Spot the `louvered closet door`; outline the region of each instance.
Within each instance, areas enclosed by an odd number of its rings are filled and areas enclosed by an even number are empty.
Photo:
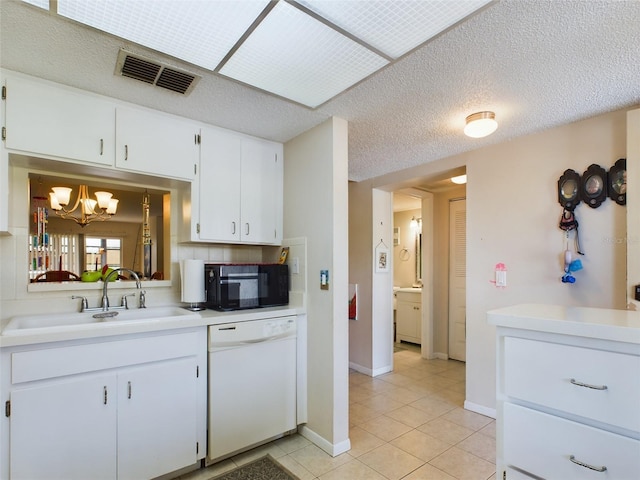
[[[466,361],[466,199],[450,200],[450,230],[449,271],[449,358],[462,361]]]

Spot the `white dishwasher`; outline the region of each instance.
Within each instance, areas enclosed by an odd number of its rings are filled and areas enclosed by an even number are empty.
[[[281,317],[209,326],[209,372],[208,405],[209,418],[208,431],[208,461],[215,461],[264,441],[278,436],[296,428],[296,316]]]

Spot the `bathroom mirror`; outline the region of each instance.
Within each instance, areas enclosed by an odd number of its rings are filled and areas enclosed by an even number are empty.
[[[45,174],[29,173],[29,258],[25,260],[30,282],[96,282],[101,280],[103,269],[123,267],[134,271],[143,279],[168,280],[170,267],[166,264],[165,248],[169,248],[169,232],[165,232],[165,220],[169,215],[169,192],[132,185],[112,183],[105,179],[89,178],[72,178]],[[83,227],[70,218],[61,218],[52,208],[49,194],[53,187],[68,187],[72,189],[67,211],[72,208],[78,197],[81,185],[86,185],[89,198],[96,199],[95,191],[106,191],[112,193],[114,198],[119,200],[115,214],[106,220],[95,219]],[[78,216],[82,206],[78,207],[72,214]]]

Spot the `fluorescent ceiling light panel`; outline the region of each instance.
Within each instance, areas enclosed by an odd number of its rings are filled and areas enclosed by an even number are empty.
[[[185,1],[173,0],[57,0],[58,14],[117,36],[205,68],[213,70],[227,54],[268,4],[268,0],[218,1],[198,0]]]
[[[279,2],[222,68],[218,71],[224,75],[311,107],[316,107],[388,64],[387,60],[285,2]]]
[[[492,0],[370,0],[364,1],[342,0],[325,1],[311,0],[298,0],[297,2],[390,57],[396,59],[432,38],[466,17]]]

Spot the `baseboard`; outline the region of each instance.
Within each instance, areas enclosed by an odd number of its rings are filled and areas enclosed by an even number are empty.
[[[377,369],[373,371],[373,375],[372,376],[374,377],[391,372],[393,371],[393,367],[390,365],[383,367]]]
[[[433,354],[435,359],[449,360],[447,359],[449,359],[448,355],[449,354],[436,352],[436,353]]]
[[[305,425],[301,426],[298,431],[301,435],[309,440],[324,451],[333,457],[337,456],[351,449],[350,439],[346,439],[346,440],[337,444],[333,444],[328,441]]]
[[[370,369],[358,364],[353,362],[349,362],[349,368],[354,370],[358,372],[369,376],[373,376],[373,371]]]
[[[495,408],[493,409],[465,400],[464,405],[465,409],[479,414],[493,418],[497,418],[497,412]]]
[[[354,370],[358,372],[369,376],[374,377],[387,373],[391,372],[393,369],[391,365],[383,367],[374,370],[362,366],[353,362],[349,362],[349,368]]]

